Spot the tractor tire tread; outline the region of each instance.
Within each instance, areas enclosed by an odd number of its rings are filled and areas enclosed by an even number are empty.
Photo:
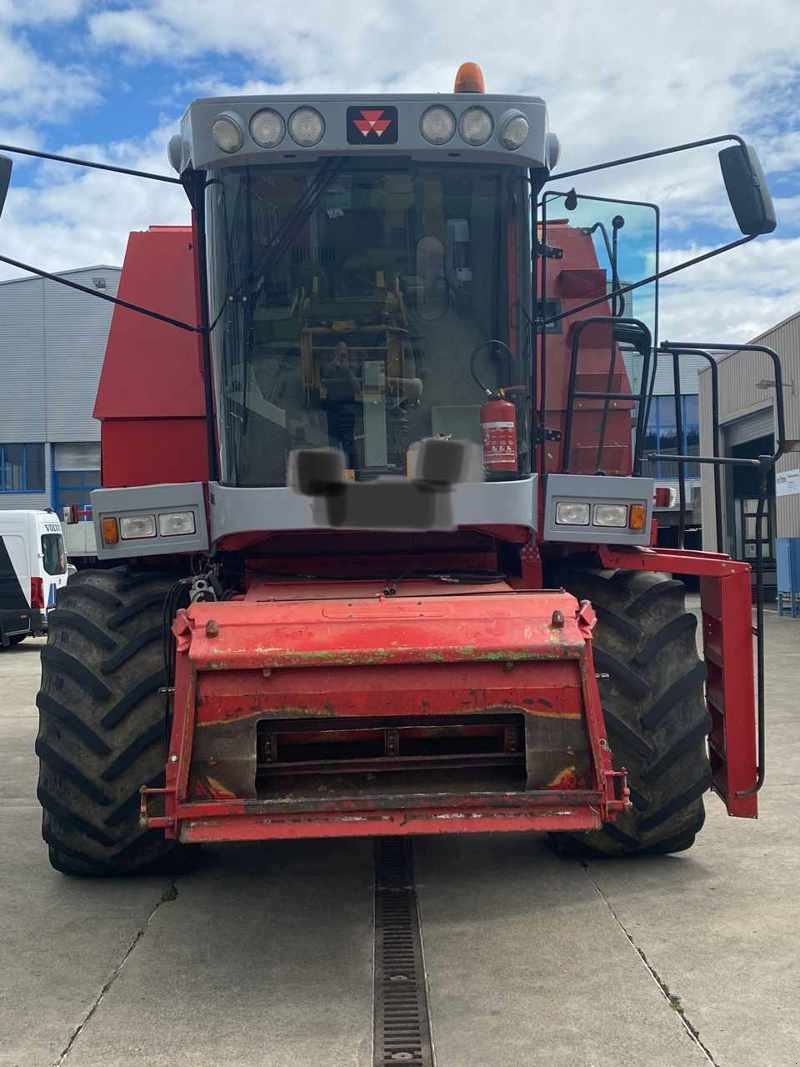
[[[72,576],[50,617],[48,641],[42,653],[42,684],[37,699],[40,726],[35,749],[39,759],[38,796],[43,809],[42,831],[53,867],[67,874],[104,877],[148,870],[179,847],[159,830],[144,830],[139,823],[139,793],[142,786],[163,786],[167,752],[166,702],[159,691],[166,679],[162,645],[162,605],[177,575],[150,571],[138,573],[123,565],[112,569],[83,571]]]
[[[627,768],[632,807],[598,830],[580,834],[561,834],[591,856],[625,856],[681,851],[690,846],[704,822],[703,794],[710,786],[710,769],[705,741],[711,724],[704,697],[705,666],[696,653],[696,617],[685,609],[683,583],[668,576],[646,571],[592,571],[585,565],[565,564],[556,581],[580,600],[590,599],[599,619],[594,633],[593,652],[600,692],[615,767]]]
[[[105,676],[115,671],[148,644],[161,639],[162,635],[162,624],[159,623],[138,634],[116,650],[113,654],[104,659],[100,666],[101,671]]]

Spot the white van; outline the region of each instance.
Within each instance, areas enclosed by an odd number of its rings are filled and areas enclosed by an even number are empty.
[[[56,590],[66,584],[68,574],[62,528],[57,515],[51,511],[27,510],[0,510],[0,649],[15,644],[29,636],[43,634],[47,628],[47,613],[55,604]]]

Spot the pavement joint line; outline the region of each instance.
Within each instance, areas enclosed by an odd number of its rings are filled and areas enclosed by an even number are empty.
[[[103,1000],[121,973],[125,965],[146,932],[151,922],[158,911],[164,904],[175,900],[179,894],[174,880],[162,891],[161,895],[142,925],[136,932],[119,962],[114,968],[81,1021],[73,1031],[66,1045],[55,1062],[53,1067],[62,1067],[66,1062],[77,1040],[100,1006]]]
[[[640,959],[666,1001],[678,1017],[691,1041],[698,1047],[712,1067],[721,1067],[710,1050],[699,1037],[699,1032],[687,1016],[681,1002],[680,997],[671,991],[627,929],[608,898],[591,872],[588,862],[583,860],[582,865],[595,890],[605,905],[613,919]]]

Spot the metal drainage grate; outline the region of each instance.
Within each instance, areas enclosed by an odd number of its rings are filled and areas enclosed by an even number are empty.
[[[403,838],[385,838],[376,840],[375,863],[375,973],[374,996],[374,1067],[434,1067],[425,979],[413,869],[411,844]]]

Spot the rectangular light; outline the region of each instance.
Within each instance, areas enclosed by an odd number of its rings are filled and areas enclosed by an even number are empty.
[[[589,503],[577,502],[561,501],[556,504],[556,511],[555,520],[557,525],[565,525],[588,526],[590,522],[590,507]]]
[[[117,544],[119,540],[119,533],[117,519],[112,516],[104,516],[101,521],[101,531],[103,543],[110,545]]]
[[[626,528],[628,522],[628,506],[625,504],[598,504],[594,506],[593,525],[601,527]]]
[[[125,540],[156,537],[156,520],[154,515],[123,516],[119,520],[120,537]]]
[[[190,511],[169,513],[162,513],[158,515],[158,523],[159,535],[167,537],[194,534],[196,530],[194,513]]]
[[[645,526],[647,507],[645,503],[636,503],[631,505],[630,510],[629,527],[634,530],[643,530]]]

